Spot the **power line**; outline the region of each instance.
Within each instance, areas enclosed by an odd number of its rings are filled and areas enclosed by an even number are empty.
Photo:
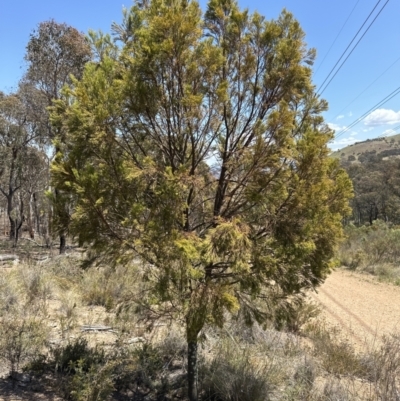
[[[395,131],[400,128],[400,124],[398,125],[394,126],[396,127],[390,128],[392,131]],[[378,138],[380,137],[382,138],[384,137],[382,133]],[[394,134],[392,135],[396,135],[398,134]]]
[[[377,109],[381,106],[386,103],[394,97],[400,94],[400,86],[392,92],[379,102],[348,126],[335,135],[334,139],[336,139],[348,131],[360,122],[366,118],[369,114]]]
[[[343,52],[339,59],[331,70],[328,75],[325,79],[321,85],[321,88],[329,78],[332,73],[335,69],[336,67],[344,56],[347,51],[358,35],[368,20],[375,10],[379,4],[381,0],[379,0],[376,4],[373,9],[368,16],[353,38],[349,44]]]
[[[356,48],[370,28],[386,6],[390,0],[387,0],[385,4],[383,6],[370,24],[359,39],[345,59],[341,64],[335,73],[325,86],[323,87],[324,84],[331,74],[334,69],[340,61],[344,54],[347,50],[350,45],[348,46],[343,54],[334,67],[328,75],[328,76],[324,81],[319,90],[319,95],[322,95],[329,85],[343,66],[347,60]],[[381,0],[378,1],[378,2],[360,29],[364,26],[367,21],[372,13],[375,9]],[[355,37],[354,37],[351,43],[350,44],[354,41]],[[356,35],[357,36],[360,30],[359,30]],[[321,90],[322,86],[323,88],[321,92]]]
[[[370,113],[374,111],[400,93],[400,87],[396,89],[379,102],[371,108],[347,127],[345,128],[336,135],[335,134],[335,139],[336,139],[352,128],[367,117]]]
[[[348,16],[346,20],[342,26],[339,32],[336,36],[330,47],[319,65],[316,71],[315,70],[315,75],[317,74],[324,62],[326,58],[329,54],[331,50],[347,23],[354,11],[360,0],[357,0],[356,4],[355,5]]]
[[[353,37],[353,38],[339,58],[339,59],[330,71],[326,78],[325,79],[322,83],[318,92],[319,92],[329,78],[332,74],[335,69],[345,55],[347,51],[356,39],[358,35],[364,27],[365,23],[366,24],[377,7],[382,0],[378,0],[374,7],[357,32]],[[389,0],[387,0],[387,1],[384,7],[385,7]],[[357,45],[353,47],[353,51]],[[328,85],[323,89],[325,90],[327,86]]]
[[[399,57],[384,71],[370,84],[355,98],[346,106],[340,111],[336,117],[336,118],[345,110],[357,100],[375,83],[388,71],[400,60],[400,57]]]

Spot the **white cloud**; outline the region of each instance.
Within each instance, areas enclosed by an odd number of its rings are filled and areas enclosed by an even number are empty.
[[[336,117],[336,120],[339,120],[344,118],[346,116],[342,115],[340,115]]]
[[[377,109],[368,115],[365,120],[364,124],[368,126],[379,126],[389,124],[395,124],[400,123],[400,111],[398,112],[388,109]]]
[[[339,133],[338,132],[343,130],[346,129],[346,126],[341,126],[337,124],[333,123],[327,123],[330,129],[331,129],[337,132],[335,133]]]
[[[358,135],[358,134],[359,133],[354,131],[350,133],[350,137]]]
[[[370,127],[365,129],[361,130],[364,132],[369,132],[375,129],[373,128],[375,127]]]
[[[385,130],[381,135],[382,136],[391,136],[396,134],[397,133],[396,131],[392,129],[387,129],[389,130]]]
[[[350,111],[348,114],[349,117],[352,117],[353,115],[354,114]]]

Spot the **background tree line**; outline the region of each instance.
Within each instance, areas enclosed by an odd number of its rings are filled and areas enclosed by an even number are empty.
[[[342,164],[352,181],[354,189],[354,197],[350,202],[352,209],[352,216],[348,219],[358,225],[371,224],[377,219],[396,224],[400,224],[400,181],[399,177],[400,167],[400,161],[396,156],[400,149],[393,149],[390,156],[390,151],[380,152],[374,151],[366,152],[358,156],[358,161],[352,160],[342,160]]]
[[[85,63],[91,59],[92,55],[87,39],[73,27],[50,20],[39,24],[37,30],[32,33],[26,48],[25,60],[27,64],[26,70],[15,92],[6,94],[0,92],[0,191],[3,196],[4,207],[9,221],[8,237],[16,244],[22,224],[25,222],[31,238],[38,234],[45,238],[47,245],[51,244],[54,233],[51,222],[54,212],[59,216],[69,212],[54,207],[45,195],[45,191],[52,193],[54,198],[60,196],[57,188],[51,188],[49,170],[51,160],[57,151],[52,141],[58,136],[50,122],[48,108],[59,96],[64,85],[71,84],[72,76],[79,78],[82,74]],[[65,252],[65,232],[59,232],[60,253]]]

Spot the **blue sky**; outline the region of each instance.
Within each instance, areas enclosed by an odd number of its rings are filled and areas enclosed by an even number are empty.
[[[400,86],[400,1],[390,0],[353,53],[322,95],[329,103],[329,111],[324,114],[326,122],[340,134],[331,144],[331,149],[337,149],[354,142],[385,135],[400,133],[400,94],[381,106],[352,128],[341,134],[339,133]],[[0,7],[0,90],[7,92],[15,88],[24,70],[24,54],[29,35],[39,22],[53,18],[59,22],[65,22],[86,33],[88,29],[101,30],[108,32],[113,21],[120,22],[122,6],[131,6],[131,1],[111,0],[71,0],[67,1],[53,0],[25,0],[13,1],[2,0]],[[293,13],[300,22],[305,34],[309,47],[316,47],[318,56],[314,68],[314,82],[319,88],[378,0],[338,0],[334,1],[320,0],[239,0],[239,7],[257,11],[269,19],[276,18],[284,7]],[[381,0],[370,22],[387,1]],[[349,19],[330,51],[328,51],[347,19]],[[200,0],[203,10],[207,1]],[[389,68],[388,72],[377,78]]]

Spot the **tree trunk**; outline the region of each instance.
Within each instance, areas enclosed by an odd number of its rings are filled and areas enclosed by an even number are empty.
[[[20,202],[19,209],[19,219],[18,217],[14,218],[12,215],[13,208],[12,207],[13,198],[12,197],[13,193],[12,192],[9,199],[10,199],[8,207],[9,212],[10,230],[10,238],[13,242],[13,247],[16,247],[19,237],[19,232],[22,226],[24,219],[24,204],[22,198],[20,193],[19,202]]]
[[[29,200],[28,217],[27,219],[28,231],[31,239],[34,239],[35,234],[34,221],[34,216],[33,195],[32,193],[29,193]]]
[[[9,233],[9,239],[16,242],[17,229],[16,228],[17,225],[15,220],[9,215],[10,228]]]
[[[13,197],[14,193],[10,189],[10,191],[7,197],[7,213],[10,225],[9,235],[9,239],[12,241],[16,241],[15,237],[17,232],[16,227],[17,229],[17,223],[15,219],[14,219],[12,215],[13,207]]]
[[[57,213],[59,221],[62,222],[64,221],[64,217],[65,211],[64,209],[65,205],[61,205],[59,204],[60,198],[60,192],[57,187],[56,189],[55,187],[55,192],[56,208],[55,212]],[[58,234],[59,234],[59,242],[60,240],[59,252],[60,254],[64,254],[66,250],[66,237],[65,233],[61,229]]]
[[[60,254],[64,254],[66,251],[66,237],[64,233],[60,233],[59,240],[60,238],[60,245],[59,252]]]
[[[197,349],[198,345],[197,340],[193,341],[188,341],[188,397],[190,401],[198,401],[198,378],[197,355]]]
[[[34,213],[36,225],[36,231],[39,236],[41,236],[42,235],[41,230],[40,219],[40,215],[38,209],[36,192],[34,192],[33,195],[33,203]]]

